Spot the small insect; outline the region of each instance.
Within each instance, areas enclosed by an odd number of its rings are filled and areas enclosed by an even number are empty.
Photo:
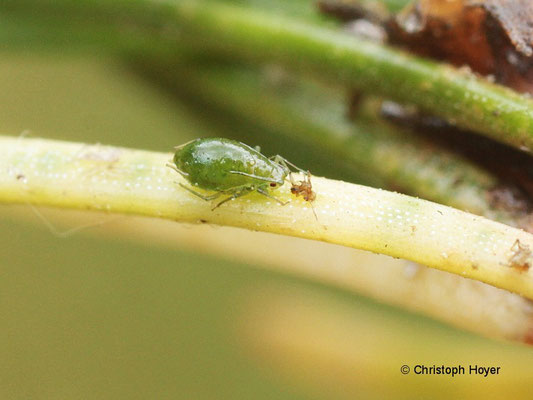
[[[304,181],[295,182],[293,178],[291,173],[289,176],[291,183],[291,193],[297,197],[301,195],[305,201],[309,202],[316,220],[318,221],[318,218],[316,212],[312,203],[316,198],[316,193],[312,189],[311,179],[311,175],[309,171],[305,171],[304,176]]]
[[[223,195],[229,195],[214,206],[213,210],[219,207],[226,202],[253,192],[256,192],[274,200],[283,205],[288,204],[271,195],[272,191],[282,186],[287,178],[291,173],[289,165],[296,169],[302,171],[279,155],[268,158],[259,152],[259,148],[253,148],[237,141],[223,138],[205,138],[191,141],[175,148],[176,152],[173,159],[173,163],[166,164],[184,177],[190,184],[201,189],[214,191],[216,193],[205,195],[180,183],[180,185],[193,194],[207,201],[213,200]]]
[[[316,199],[316,193],[312,189],[311,179],[311,175],[309,171],[306,171],[305,176],[303,181],[296,182],[292,179],[292,175],[290,175],[291,183],[291,193],[297,197],[301,195],[305,201],[312,202]]]

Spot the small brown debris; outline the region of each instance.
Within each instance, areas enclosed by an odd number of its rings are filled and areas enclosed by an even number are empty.
[[[299,181],[298,183],[293,180],[292,173],[290,176],[291,186],[290,190],[292,194],[293,194],[297,197],[301,195],[305,201],[309,202],[316,220],[318,221],[318,217],[312,203],[316,198],[316,193],[312,190],[311,175],[309,171],[307,171],[303,181]]]
[[[316,193],[312,189],[311,179],[311,175],[308,170],[306,175],[303,181],[299,181],[299,183],[293,182],[291,176],[291,193],[298,197],[298,196],[302,195],[305,201],[312,202],[316,199]]]
[[[509,257],[509,266],[521,272],[528,271],[530,267],[532,252],[528,246],[521,243],[517,238],[510,250],[514,253]]]
[[[17,180],[23,180],[25,179],[25,175],[23,174],[17,174],[16,177]]]

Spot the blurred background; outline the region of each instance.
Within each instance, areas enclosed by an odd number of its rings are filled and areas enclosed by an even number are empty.
[[[88,223],[101,224],[63,238],[54,235],[29,206],[0,206],[0,399],[320,399],[505,398],[530,398],[529,380],[533,374],[533,352],[525,345],[496,341],[450,328],[444,324],[375,302],[355,294],[266,268],[256,262],[203,249],[202,235],[218,237],[221,249],[232,238],[231,229],[212,227],[187,227],[164,221],[45,209],[37,210],[62,231]],[[178,96],[144,78],[127,65],[110,56],[93,51],[54,52],[17,49],[0,52],[0,131],[4,134],[61,139],[164,151],[193,138],[204,136],[231,136],[262,147],[266,154],[281,153],[299,165],[313,165],[314,173],[342,179],[328,160],[300,143],[290,143],[274,136],[260,136],[235,124],[212,123],[207,110],[193,107]],[[479,365],[500,367],[499,376],[426,376],[402,375],[400,367],[419,365]],[[297,246],[298,239],[276,238],[276,254],[282,258]],[[174,240],[174,234],[195,236],[194,244]],[[260,242],[272,235],[250,233]],[[371,262],[362,255],[360,263]]]

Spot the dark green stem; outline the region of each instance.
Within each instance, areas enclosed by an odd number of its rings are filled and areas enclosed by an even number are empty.
[[[252,60],[278,61],[296,69],[317,73],[326,78],[401,102],[414,104],[459,126],[473,130],[523,150],[533,149],[533,102],[517,93],[478,78],[467,72],[414,57],[399,51],[352,37],[310,11],[309,6],[299,14],[293,10],[300,8],[286,6],[278,11],[273,10],[277,0],[263,4],[249,0],[233,1],[183,0],[135,0],[117,3],[106,0],[60,1],[55,5],[47,1],[39,9],[50,7],[59,8],[64,7],[65,15],[90,9],[93,17],[101,16],[116,24],[136,22],[146,32],[154,33],[160,42],[187,41],[198,48],[209,52],[216,50],[231,56],[240,56]],[[38,4],[39,2],[25,0],[22,4]]]
[[[352,37],[340,31],[294,18],[285,17],[253,8],[199,0],[201,1],[181,1],[168,8],[173,11],[176,22],[187,31],[195,34],[190,36],[197,46],[210,50],[217,49],[233,55],[239,55],[251,60],[275,60],[297,69],[321,74],[326,78],[343,82],[366,91],[406,103],[412,103],[461,127],[470,129],[525,150],[533,149],[533,102],[510,90],[487,82],[467,72],[414,57],[399,51]]]

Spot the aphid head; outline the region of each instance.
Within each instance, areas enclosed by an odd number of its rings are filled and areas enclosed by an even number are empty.
[[[173,158],[173,162],[175,165],[178,169],[181,163],[181,149],[177,149],[175,153]]]
[[[279,164],[277,164],[275,168],[272,169],[270,179],[272,180],[269,182],[269,186],[272,190],[273,189],[277,188],[283,185],[287,176],[289,173],[285,168],[285,167]]]

